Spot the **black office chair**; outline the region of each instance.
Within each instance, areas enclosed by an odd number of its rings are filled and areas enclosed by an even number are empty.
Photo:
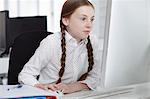
[[[29,31],[31,32],[27,32],[23,33],[17,37],[16,38],[12,47],[10,54],[9,64],[8,75],[8,80],[7,84],[10,85],[18,84],[19,83],[18,80],[18,75],[21,71],[26,62],[27,62],[34,53],[37,48],[39,45],[42,39],[44,39],[47,35],[52,34],[51,32],[43,31]]]

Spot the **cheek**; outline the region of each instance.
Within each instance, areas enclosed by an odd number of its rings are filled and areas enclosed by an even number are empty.
[[[70,23],[70,27],[73,29],[71,30],[80,31],[82,30],[84,26],[79,22],[75,22],[71,24]]]
[[[85,26],[84,25],[84,24],[80,22],[81,23],[75,24],[76,29],[79,30],[83,30]]]
[[[78,29],[83,28],[84,24],[84,23],[79,20],[74,20],[71,22],[72,26],[73,24],[75,28],[76,27]]]

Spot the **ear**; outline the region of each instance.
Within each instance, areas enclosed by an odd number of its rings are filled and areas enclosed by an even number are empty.
[[[69,19],[67,18],[62,18],[62,21],[65,26],[68,26],[69,24]]]

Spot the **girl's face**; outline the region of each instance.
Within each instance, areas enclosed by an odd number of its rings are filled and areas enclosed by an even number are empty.
[[[63,18],[62,20],[64,24],[65,25],[67,30],[70,34],[71,35],[79,42],[83,39],[87,37],[91,31],[94,18],[94,9],[90,6],[82,6],[78,8],[77,8],[73,14],[68,18]]]

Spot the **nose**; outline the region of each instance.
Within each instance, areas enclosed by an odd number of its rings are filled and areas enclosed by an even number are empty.
[[[92,24],[91,20],[90,20],[86,22],[86,27],[88,28],[92,28]]]

